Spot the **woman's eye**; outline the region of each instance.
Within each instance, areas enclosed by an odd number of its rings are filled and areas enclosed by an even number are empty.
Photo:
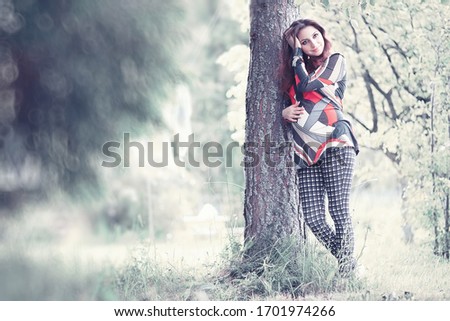
[[[318,34],[319,33],[317,33],[313,35],[313,38],[317,38]]]
[[[302,43],[301,41],[301,45],[306,45],[307,43],[307,41],[303,41]]]

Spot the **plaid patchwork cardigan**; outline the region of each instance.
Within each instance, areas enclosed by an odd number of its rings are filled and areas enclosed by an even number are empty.
[[[311,74],[307,74],[304,64],[299,61],[293,66],[295,73],[295,84],[290,89],[288,94],[292,104],[299,101],[306,111],[297,122],[293,123],[293,130],[294,158],[298,167],[302,168],[317,165],[324,156],[328,148],[335,147],[354,147],[357,154],[359,151],[358,144],[353,132],[350,121],[344,115],[342,102],[346,85],[346,69],[344,57],[338,53],[334,53],[320,66]]]

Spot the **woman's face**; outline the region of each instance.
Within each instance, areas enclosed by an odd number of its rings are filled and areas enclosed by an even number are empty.
[[[322,35],[319,30],[312,26],[306,26],[300,30],[297,36],[300,42],[302,51],[309,56],[319,56],[323,53],[324,47],[324,40]]]

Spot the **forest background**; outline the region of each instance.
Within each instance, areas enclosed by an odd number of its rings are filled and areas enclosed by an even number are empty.
[[[1,1],[0,29],[0,223],[0,300],[84,300],[291,299],[290,294],[276,288],[278,270],[270,268],[264,276],[253,274],[232,282],[222,275],[239,261],[243,227],[244,173],[241,165],[249,52],[248,45],[248,4],[246,0],[186,1],[64,1]],[[352,208],[359,260],[366,268],[364,279],[338,289],[332,281],[334,270],[332,260],[308,234],[307,272],[304,276],[300,298],[361,300],[404,299],[446,300],[450,299],[449,262],[449,71],[449,5],[444,1],[298,1],[300,16],[317,19],[328,29],[334,48],[346,56],[349,72],[346,105],[361,145],[352,193]],[[191,147],[174,148],[176,142],[195,142]]]

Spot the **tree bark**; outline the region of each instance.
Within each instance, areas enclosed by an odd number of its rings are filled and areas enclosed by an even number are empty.
[[[444,256],[448,261],[450,258],[450,195],[449,190],[447,187],[446,194],[446,198],[444,214],[444,219],[445,241],[445,251]],[[447,117],[448,123],[448,137],[450,141],[450,115],[449,113]],[[449,175],[448,170],[444,177],[448,180],[449,180]]]
[[[246,99],[245,175],[246,184],[244,206],[245,228],[244,236],[245,240],[245,258],[258,261],[263,260],[269,252],[286,241],[294,241],[293,252],[301,246],[301,240],[304,233],[302,214],[300,210],[296,171],[293,161],[293,151],[290,143],[291,133],[289,127],[282,121],[281,112],[284,106],[282,94],[279,92],[276,71],[280,63],[281,35],[291,22],[298,18],[297,10],[292,0],[251,0],[250,5],[250,48],[251,52]]]
[[[449,208],[450,196],[448,192],[447,192],[445,196],[445,200],[444,219],[444,251],[443,255],[447,260],[450,259],[450,217]]]

